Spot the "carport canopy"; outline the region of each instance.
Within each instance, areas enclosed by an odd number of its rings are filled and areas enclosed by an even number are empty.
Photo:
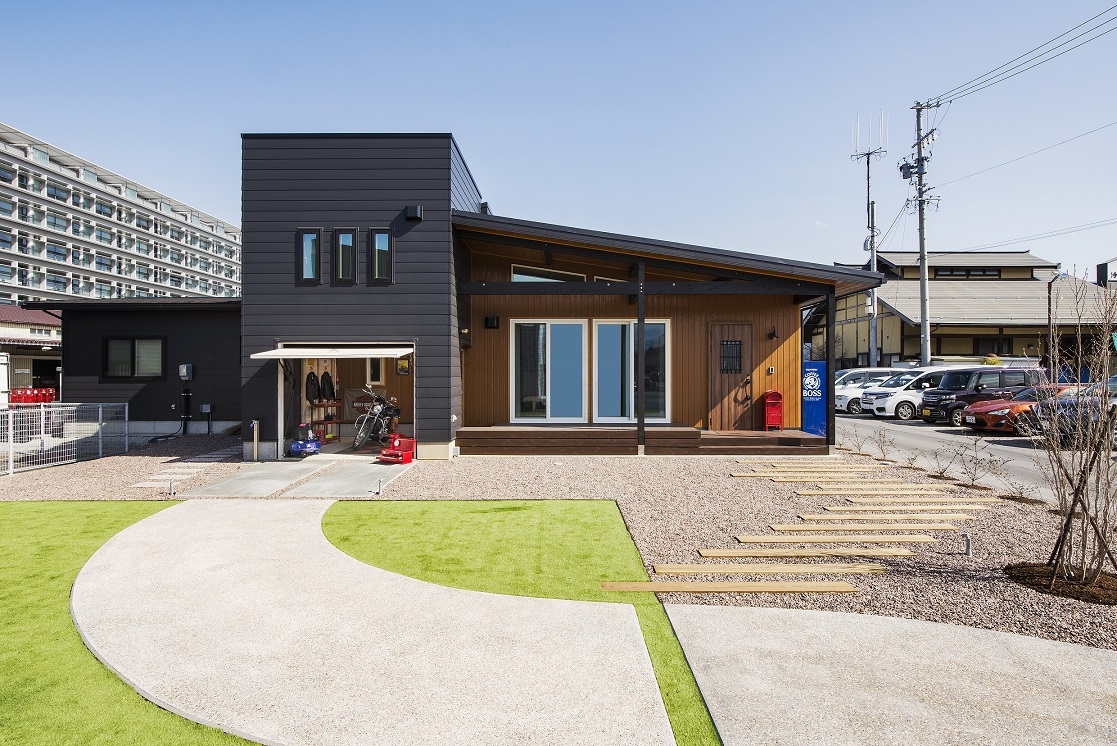
[[[282,347],[252,354],[249,358],[262,360],[277,359],[326,358],[343,359],[372,358],[383,358],[394,359],[406,356],[414,352],[414,347],[393,346],[375,347],[301,347]]]

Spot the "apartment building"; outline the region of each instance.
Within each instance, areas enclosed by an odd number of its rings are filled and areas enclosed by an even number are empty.
[[[241,295],[241,245],[239,228],[10,127],[0,124],[0,302],[87,298],[162,297],[232,297]]]

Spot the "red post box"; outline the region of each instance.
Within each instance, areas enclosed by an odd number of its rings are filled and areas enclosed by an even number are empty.
[[[783,430],[783,398],[780,392],[773,390],[767,390],[764,395],[764,404],[765,426],[766,431],[773,429]]]

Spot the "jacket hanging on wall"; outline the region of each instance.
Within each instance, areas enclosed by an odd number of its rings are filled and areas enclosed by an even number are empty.
[[[332,401],[336,398],[336,392],[333,379],[329,371],[324,371],[320,379],[320,393],[323,400]]]
[[[308,402],[315,402],[321,398],[321,391],[318,377],[313,370],[307,374],[305,381],[305,396]]]

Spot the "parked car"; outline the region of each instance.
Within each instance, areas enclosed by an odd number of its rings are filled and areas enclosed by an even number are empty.
[[[937,387],[943,376],[959,366],[933,366],[908,370],[864,391],[861,396],[862,411],[871,413],[876,416],[893,417],[903,420],[909,420],[916,416],[922,395],[925,390]]]
[[[947,421],[955,427],[963,426],[963,411],[968,404],[983,401],[1008,399],[1028,387],[1046,383],[1045,372],[1038,368],[1025,369],[979,366],[973,368],[954,370],[944,376],[937,388],[924,391],[921,403],[921,417],[926,422]]]
[[[987,432],[999,432],[1020,435],[1030,434],[1035,428],[1033,410],[1040,401],[1045,401],[1055,396],[1074,396],[1079,387],[1065,384],[1030,387],[1024,389],[1008,400],[982,401],[967,405],[962,411],[962,424],[972,429]]]
[[[1038,403],[1033,410],[1038,428],[1045,434],[1056,430],[1060,444],[1064,446],[1073,445],[1087,432],[1086,425],[1090,422],[1097,422],[1102,415],[1117,406],[1117,375],[1111,377],[1105,382],[1098,382],[1076,391],[1071,395],[1061,396]],[[1111,436],[1111,448],[1117,448],[1117,427]]]
[[[872,387],[892,377],[911,369],[877,368],[868,368],[849,371],[836,383],[834,399],[835,410],[855,414],[861,413],[861,395],[864,389]]]

